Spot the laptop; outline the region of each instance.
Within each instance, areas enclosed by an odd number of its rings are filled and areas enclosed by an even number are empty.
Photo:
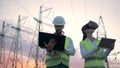
[[[99,47],[105,48],[109,48],[111,44],[114,44],[116,40],[117,39],[106,38],[102,38],[98,46]]]
[[[53,49],[54,50],[64,50],[64,48],[65,40],[66,36],[63,36],[49,33],[43,32],[39,32],[39,40],[38,38],[39,44],[38,45],[42,48],[46,48],[44,44],[44,42],[48,43],[50,39],[54,38],[57,42]]]

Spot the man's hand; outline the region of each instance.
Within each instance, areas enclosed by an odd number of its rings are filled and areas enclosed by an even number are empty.
[[[52,52],[53,49],[56,43],[57,43],[55,39],[53,38],[49,40],[48,45],[45,41],[44,44],[48,52]]]
[[[110,47],[111,50],[115,49],[114,48],[114,44],[111,44]]]

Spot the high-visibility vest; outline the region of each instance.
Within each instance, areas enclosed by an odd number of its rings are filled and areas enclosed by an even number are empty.
[[[67,54],[63,51],[55,51],[56,54],[55,54],[51,56],[50,56],[46,54],[46,67],[58,65],[58,64],[62,63],[67,66],[69,67],[69,55]],[[69,39],[70,38],[66,37],[65,42],[65,47],[63,48],[68,48],[69,46]]]
[[[85,59],[84,68],[105,68],[104,65],[104,58],[102,56],[102,50],[100,48],[99,50],[92,54],[92,55]],[[92,49],[93,47],[93,46],[89,41],[85,40],[83,41],[81,41],[80,44],[85,47],[86,51],[88,51]],[[100,41],[96,39],[96,44],[98,45]]]

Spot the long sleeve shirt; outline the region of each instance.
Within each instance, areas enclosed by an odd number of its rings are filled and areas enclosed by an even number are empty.
[[[86,51],[85,47],[80,44],[80,50],[82,57],[86,59],[88,57],[90,57],[90,55],[97,51],[99,49],[96,43],[96,39],[94,39],[92,43],[90,40],[91,39],[86,38],[86,40],[91,42],[94,48],[88,51]],[[109,55],[110,51],[110,49],[102,49],[102,54],[103,58],[105,58]]]
[[[75,50],[73,42],[71,38],[68,39],[70,39],[69,46],[68,48],[65,48],[65,52],[70,55],[74,55],[75,54]]]
[[[73,56],[75,54],[75,50],[73,42],[71,38],[69,36],[69,47],[64,49],[66,50],[64,52],[68,54],[69,55]],[[49,52],[46,53],[49,55],[54,55],[55,51],[54,49],[51,53]]]

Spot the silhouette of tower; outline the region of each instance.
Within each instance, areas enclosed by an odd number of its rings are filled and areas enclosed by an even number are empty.
[[[5,68],[5,36],[4,38],[5,34],[5,22],[3,22],[2,29],[0,32],[0,68]]]
[[[2,27],[0,33],[0,68],[5,68],[6,64],[7,59],[6,61],[7,55],[6,51],[7,51],[9,47],[7,46],[8,44],[7,40],[13,38],[9,33],[11,33],[10,26],[11,28],[11,24],[9,24],[4,21],[2,24]],[[9,45],[10,45],[10,44],[9,43]]]
[[[103,37],[106,38],[106,31],[103,20],[102,15],[101,17],[100,15],[99,20],[98,26],[99,25],[97,32],[97,38],[100,39]]]
[[[17,27],[11,26],[15,31],[15,32],[13,40],[9,53],[7,60],[6,64],[7,62],[6,67],[7,68],[18,68],[19,65],[19,68],[23,68],[23,64],[22,53],[22,49],[21,36],[21,28],[20,21],[21,23],[20,14],[18,18],[18,23]]]
[[[97,32],[97,38],[101,40],[101,38],[107,38],[107,35],[105,27],[102,16],[101,17],[100,15],[99,20],[98,26],[99,25]],[[109,68],[111,67],[109,67],[108,58],[105,59],[106,65],[106,67]]]
[[[34,19],[37,23],[37,26],[38,28],[36,32],[34,32],[35,34],[33,35],[37,34],[37,36],[33,36],[33,40],[31,44],[31,47],[29,53],[28,60],[26,66],[26,68],[30,68],[30,60],[34,61],[36,63],[32,64],[34,65],[34,68],[45,68],[45,56],[46,52],[45,49],[40,48],[38,45],[39,45],[38,40],[38,38],[40,30],[43,30],[43,24],[51,27],[51,25],[43,23],[42,20],[42,13],[51,9],[52,8],[49,8],[44,10],[43,11],[42,6],[40,6],[40,10],[39,19],[38,19],[34,17]]]

